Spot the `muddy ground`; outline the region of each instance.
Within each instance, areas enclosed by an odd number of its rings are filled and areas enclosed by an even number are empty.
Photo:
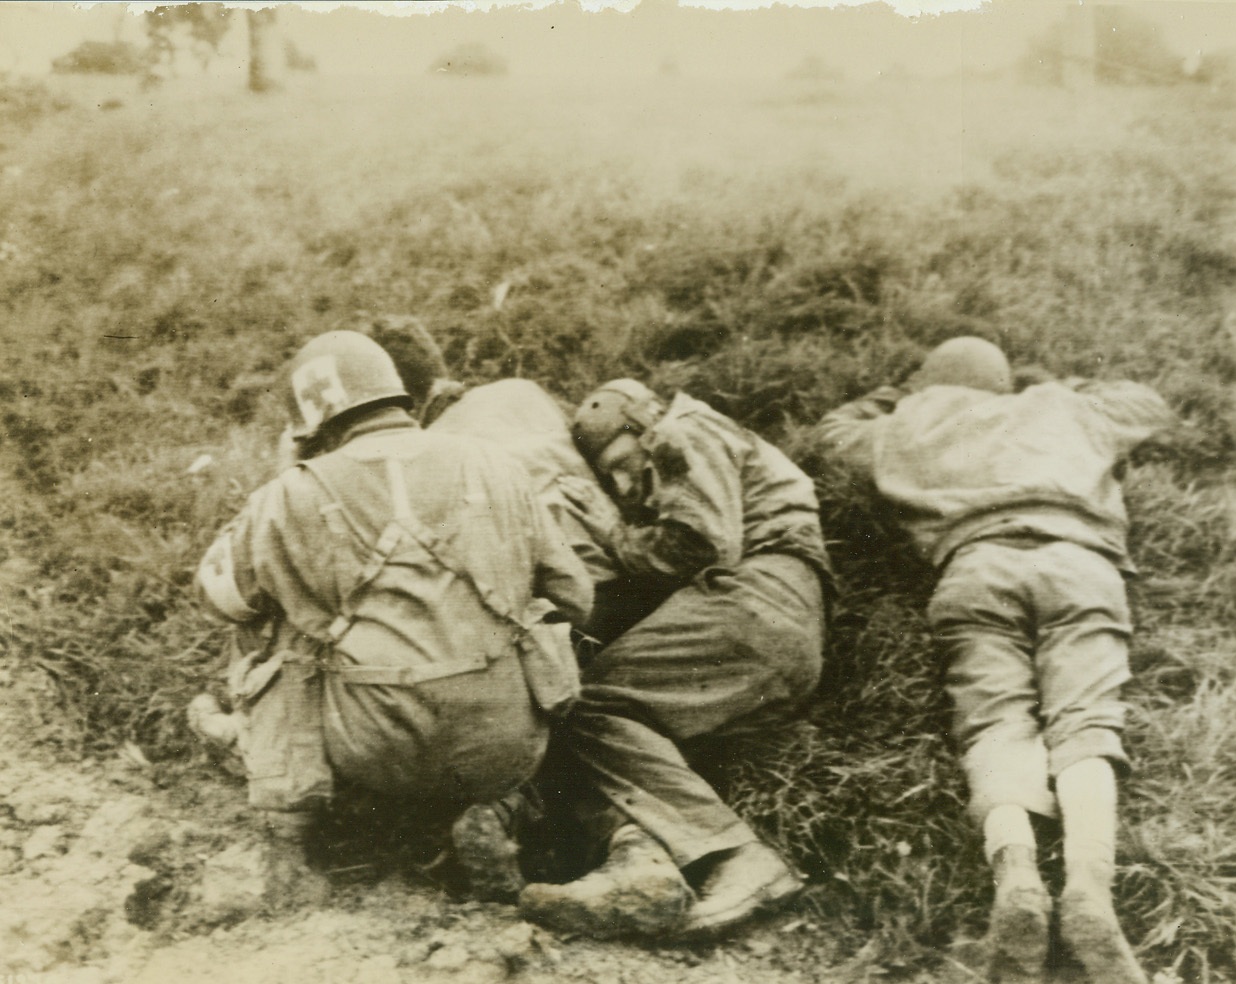
[[[91,984],[219,981],[312,984],[489,984],[495,982],[589,981],[595,984],[681,984],[725,982],[831,982],[897,979],[896,969],[872,965],[861,952],[844,960],[807,902],[763,918],[725,941],[687,946],[600,942],[550,932],[523,921],[513,906],[470,901],[457,892],[435,843],[407,846],[409,834],[386,814],[358,812],[327,825],[314,854],[312,874],[293,877],[271,861],[269,842],[246,805],[243,782],[203,752],[190,764],[151,764],[133,746],[108,757],[76,760],[37,738],[47,732],[54,691],[39,672],[0,658],[0,982]],[[957,960],[957,951],[931,980],[967,981],[978,979]]]

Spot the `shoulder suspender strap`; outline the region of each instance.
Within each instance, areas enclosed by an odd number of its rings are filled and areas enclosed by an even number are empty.
[[[363,591],[378,575],[405,536],[410,536],[441,565],[470,587],[488,610],[522,635],[528,631],[528,625],[514,614],[508,604],[491,588],[483,588],[462,565],[456,563],[445,545],[414,513],[408,494],[402,463],[398,458],[386,458],[385,467],[394,519],[386,526],[356,581],[342,597],[340,611],[328,630],[330,642],[336,643],[346,634],[355,619],[358,599]],[[341,667],[336,669],[351,683],[410,685],[485,666],[483,661],[475,665],[455,663],[406,668],[380,667]],[[346,517],[347,513],[340,497],[314,461],[300,463],[314,475]]]
[[[398,522],[391,522],[384,530],[356,581],[342,598],[340,612],[329,628],[328,632],[332,641],[337,642],[349,628],[355,618],[356,610],[356,601],[363,589],[379,574],[402,539],[403,532]]]
[[[443,566],[469,585],[486,608],[497,617],[509,623],[522,632],[528,630],[524,621],[516,617],[510,607],[500,595],[490,587],[479,584],[468,571],[454,561],[445,545],[431,530],[414,517],[410,516],[402,521],[405,529],[421,546]]]
[[[386,467],[394,514],[398,523],[432,556],[443,566],[470,585],[484,604],[493,614],[523,631],[528,630],[524,621],[516,617],[504,600],[491,588],[480,585],[462,566],[456,563],[442,542],[413,512],[408,496],[402,463],[395,458],[387,458]]]
[[[408,521],[413,518],[402,463],[394,458],[387,458],[385,462],[389,489],[391,494],[393,513],[397,520]]]
[[[403,530],[397,520],[388,524],[384,529],[355,582],[342,594],[339,613],[327,630],[330,642],[336,642],[347,632],[355,618],[356,602],[364,588],[376,578],[398,546],[403,536]],[[320,467],[310,460],[300,463],[316,478],[346,517],[347,511],[340,498]],[[410,512],[401,471],[399,476],[403,492],[402,498],[393,496],[394,511],[398,517],[401,501],[403,511]],[[388,480],[393,470],[388,468]],[[388,460],[388,466],[393,462]]]

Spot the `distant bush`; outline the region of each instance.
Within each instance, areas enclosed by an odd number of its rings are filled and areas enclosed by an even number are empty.
[[[829,84],[839,84],[844,81],[844,73],[818,55],[808,55],[786,74],[787,79],[799,81],[805,81]]]
[[[1201,59],[1193,76],[1194,80],[1222,89],[1236,90],[1236,50],[1206,53]]]
[[[0,77],[0,126],[27,126],[46,114],[61,111],[68,108],[69,103],[61,97],[56,96],[43,83],[26,80],[10,80]]]
[[[1114,6],[1099,6],[1095,11],[1097,42],[1097,76],[1100,81],[1119,84],[1157,83],[1162,84],[1182,81],[1182,60],[1168,48],[1159,29],[1122,8]]]
[[[51,69],[57,73],[138,74],[146,70],[147,60],[142,50],[131,42],[123,41],[103,42],[99,41],[85,41],[65,55],[53,60]]]
[[[506,61],[485,46],[477,43],[468,43],[460,46],[435,60],[430,66],[429,71],[435,73],[463,76],[502,76],[508,72]]]
[[[318,67],[315,57],[304,52],[290,39],[284,39],[284,59],[286,67],[291,71],[316,72]]]

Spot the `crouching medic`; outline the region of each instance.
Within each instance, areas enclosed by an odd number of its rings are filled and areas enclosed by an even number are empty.
[[[568,629],[587,620],[592,602],[592,584],[581,562],[562,541],[524,471],[493,444],[423,431],[408,413],[409,398],[389,354],[366,335],[334,330],[308,341],[290,363],[289,380],[298,462],[256,491],[211,545],[198,570],[196,586],[207,609],[242,627],[238,635],[253,644],[233,661],[228,680],[235,711],[226,715],[212,698],[202,694],[189,705],[190,724],[199,735],[236,746],[244,762],[251,806],[263,811],[282,843],[301,843],[340,779],[375,792],[439,805],[458,816],[453,829],[457,855],[482,897],[513,897],[523,885],[514,844],[503,831],[502,801],[536,772],[546,747],[549,717],[572,700],[579,686]]]

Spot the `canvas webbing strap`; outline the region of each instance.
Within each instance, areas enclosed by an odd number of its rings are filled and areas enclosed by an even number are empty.
[[[402,465],[395,459],[386,459],[386,466],[396,520],[441,565],[471,586],[483,603],[494,615],[513,625],[521,632],[527,631],[527,627],[522,620],[516,618],[508,605],[492,588],[478,584],[471,574],[453,561],[439,538],[415,516],[410,507]]]
[[[353,666],[333,667],[328,670],[339,676],[345,683],[352,684],[396,686],[412,686],[431,681],[485,669],[488,664],[482,656],[472,660],[422,664],[414,667],[387,667]]]
[[[487,609],[515,630],[515,639],[527,632],[527,627],[492,589],[484,588],[460,565],[453,563],[440,540],[414,515],[409,498],[402,463],[396,458],[386,458],[385,464],[394,520],[386,526],[357,580],[346,593],[341,603],[340,612],[328,629],[330,643],[337,643],[349,630],[355,619],[358,599],[365,588],[377,577],[405,535],[409,535],[442,566],[471,587]],[[488,664],[482,655],[474,659],[444,663],[430,663],[412,667],[346,666],[327,664],[323,669],[339,675],[349,684],[409,686],[462,673],[484,669]],[[302,463],[318,480],[346,516],[347,512],[340,499],[319,468],[309,461]]]
[[[391,522],[384,530],[356,581],[342,599],[340,613],[329,627],[328,634],[332,642],[337,642],[347,631],[355,619],[356,609],[356,601],[363,589],[379,574],[402,539],[403,531],[397,522]]]
[[[402,521],[407,521],[413,518],[402,464],[394,458],[388,458],[385,462],[389,487],[391,495],[393,512],[396,519]]]

